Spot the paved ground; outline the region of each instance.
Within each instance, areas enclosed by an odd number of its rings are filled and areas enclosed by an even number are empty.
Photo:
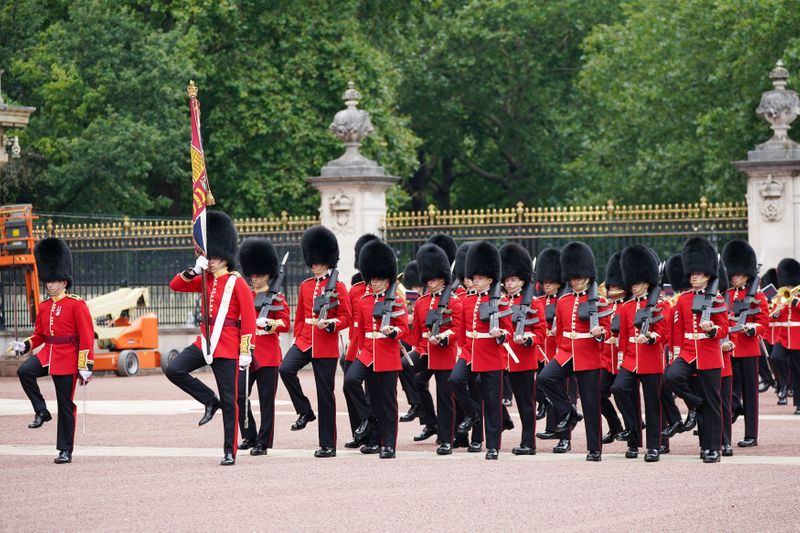
[[[282,387],[278,389],[275,448],[266,458],[240,454],[235,468],[221,468],[222,414],[207,426],[197,427],[202,408],[158,374],[133,378],[102,376],[90,384],[87,397],[87,433],[82,435],[82,396],[76,397],[79,408],[77,443],[73,465],[53,465],[56,426],[52,421],[36,431],[25,428],[33,416],[16,379],[0,378],[0,486],[7,488],[0,502],[0,531],[82,530],[97,531],[169,530],[184,531],[231,529],[262,531],[364,531],[453,530],[496,531],[550,530],[591,531],[612,527],[615,531],[672,530],[684,531],[797,530],[800,517],[796,502],[800,469],[800,416],[793,416],[793,407],[776,407],[774,392],[762,393],[759,447],[737,451],[718,465],[704,465],[697,456],[696,438],[684,433],[672,440],[672,453],[656,464],[624,459],[625,443],[615,443],[605,448],[602,463],[585,463],[585,440],[580,426],[573,438],[573,452],[562,456],[549,453],[553,441],[539,441],[537,457],[515,457],[508,452],[519,440],[519,427],[505,433],[500,461],[488,463],[481,454],[456,453],[449,457],[436,457],[434,440],[416,444],[411,439],[419,429],[417,422],[400,424],[398,458],[390,461],[347,451],[341,446],[350,435],[342,396],[338,397],[339,457],[326,460],[312,458],[317,443],[316,422],[297,433],[288,429],[296,416]],[[54,391],[48,377],[40,381],[46,398],[55,411]],[[303,372],[304,388],[313,400],[313,375]],[[734,426],[734,441],[742,437],[743,423]],[[200,373],[201,380],[212,383],[211,373]],[[407,407],[400,392],[401,411]]]

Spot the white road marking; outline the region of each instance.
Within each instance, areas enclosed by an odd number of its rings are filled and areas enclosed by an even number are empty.
[[[194,400],[87,400],[86,405],[88,414],[93,415],[161,415],[194,414],[202,413],[204,409],[203,405]],[[30,401],[17,399],[0,399],[0,416],[32,415],[33,412]],[[290,406],[292,402],[284,400],[276,400],[276,406]],[[257,401],[252,401],[253,412],[259,412],[259,407]],[[55,413],[55,400],[49,400],[51,412]],[[83,402],[76,399],[80,414],[83,409]],[[275,414],[290,414],[297,416],[292,410]]]

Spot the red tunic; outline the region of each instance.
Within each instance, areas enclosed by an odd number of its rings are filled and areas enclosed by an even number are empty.
[[[700,314],[692,312],[692,303],[696,293],[690,290],[680,296],[675,307],[674,324],[672,331],[673,345],[677,352],[676,356],[680,357],[688,363],[693,363],[696,359],[698,370],[721,369],[723,365],[722,353],[719,342],[728,335],[728,327],[727,309],[723,299],[717,295],[714,302],[714,308],[724,308],[725,312],[711,314],[711,321],[718,327],[715,337],[708,337],[699,326]]]
[[[619,311],[620,321],[619,344],[619,352],[622,358],[622,368],[638,374],[660,374],[664,372],[665,359],[664,354],[664,348],[668,340],[673,318],[670,304],[662,299],[658,304],[658,313],[665,317],[651,325],[651,334],[655,336],[656,340],[655,344],[640,344],[636,342],[641,330],[635,326],[635,316],[637,311],[646,307],[647,303],[647,297],[637,299],[630,300],[622,305]]]
[[[557,351],[557,343],[555,335],[553,331],[553,325],[554,319],[547,322],[545,341],[538,351],[538,358],[540,362],[546,363],[553,358],[554,358]],[[558,299],[558,295],[546,295],[539,298],[546,311],[547,306],[551,305],[555,306]]]
[[[28,340],[32,350],[42,345],[45,345],[35,356],[43,367],[49,367],[49,375],[78,375],[79,360],[85,361],[84,368],[94,361],[94,336],[93,321],[86,303],[76,295],[63,294],[58,300],[48,299],[41,303],[34,327],[34,334]]]
[[[207,279],[206,286],[209,304],[209,326],[212,333],[218,316],[219,307],[229,277],[234,276],[235,282],[226,315],[222,319],[230,321],[232,325],[223,325],[220,337],[213,355],[216,358],[237,359],[241,353],[249,353],[251,349],[255,331],[255,316],[253,296],[251,291],[247,284],[237,272],[229,272],[225,270],[214,274],[206,272]],[[174,292],[202,292],[202,279],[199,275],[189,278],[180,273],[171,280],[170,287]],[[196,347],[202,349],[199,334],[194,343]],[[204,322],[201,326],[201,332],[206,335]]]
[[[766,297],[760,291],[755,294],[759,304],[759,313],[748,317],[748,323],[756,326],[756,333],[753,337],[748,336],[743,332],[729,333],[730,339],[735,346],[732,352],[732,356],[736,358],[749,357],[756,357],[761,355],[760,338],[766,334],[769,323],[768,305]],[[732,288],[728,289],[728,301],[733,305],[736,300],[744,300],[747,293],[747,286],[740,288]],[[736,320],[731,316],[728,327],[736,325]]]
[[[605,339],[604,344],[604,348],[602,354],[602,367],[612,374],[617,374],[619,366],[619,357],[622,352],[619,348],[619,337],[613,333],[609,327],[610,336]],[[613,323],[614,317],[618,315],[624,300],[616,300],[609,303],[605,310],[613,310],[609,324]]]
[[[316,327],[317,316],[313,311],[313,303],[317,295],[323,293],[328,279],[327,275],[322,278],[311,277],[303,281],[300,285],[294,324],[294,342],[302,352],[312,348],[312,358],[339,358],[339,332],[349,327],[351,322],[351,307],[347,289],[343,282],[337,281],[336,289],[339,305],[329,310],[328,319],[335,320],[335,330],[331,333]]]
[[[603,368],[602,358],[604,343],[590,334],[590,325],[589,320],[580,319],[578,315],[579,305],[588,300],[585,292],[578,294],[571,292],[559,297],[556,308],[555,324],[556,328],[555,335],[558,347],[555,359],[562,367],[574,358],[573,367],[575,371],[593,370]],[[608,316],[600,319],[599,324],[603,329],[606,337],[610,335],[610,320]]]
[[[468,294],[464,300],[462,311],[462,322],[460,335],[462,350],[459,356],[472,365],[472,372],[485,372],[503,370],[508,367],[508,353],[503,345],[497,344],[496,339],[489,336],[489,322],[480,319],[480,304],[489,301],[489,293],[487,291],[481,294]],[[506,342],[510,341],[513,330],[512,319],[510,314],[499,319],[499,329],[506,331]],[[508,310],[509,306],[508,302],[501,299],[498,306],[500,312]]]
[[[434,295],[426,294],[418,298],[414,306],[413,324],[407,341],[421,357],[427,357],[428,370],[452,370],[455,364],[458,353],[458,333],[460,328],[462,316],[462,301],[457,295],[452,294],[445,313],[444,318],[450,317],[451,321],[440,327],[439,336],[448,336],[448,345],[443,347],[436,343],[430,343],[428,339],[429,329],[424,325],[428,312],[437,308],[442,292],[438,292]]]
[[[513,341],[513,338],[509,337],[508,341],[511,348],[519,360],[519,364],[515,363],[512,358],[509,362],[509,372],[517,372],[534,370],[538,368],[539,358],[542,352],[541,348],[545,342],[547,329],[544,306],[539,298],[533,298],[531,304],[531,309],[537,313],[532,316],[528,315],[527,319],[537,318],[538,322],[533,325],[529,325],[525,327],[525,332],[532,335],[533,342],[531,346],[524,346]],[[511,305],[519,305],[522,298],[522,291],[510,299]],[[513,336],[516,330],[512,322],[511,336]]]
[[[359,322],[358,337],[358,350],[357,359],[368,367],[374,364],[373,371],[378,372],[398,371],[402,370],[401,352],[399,341],[407,337],[408,333],[408,324],[407,309],[404,302],[402,306],[394,309],[398,310],[402,309],[403,313],[399,316],[391,318],[390,325],[399,328],[399,332],[395,338],[387,338],[380,332],[381,320],[372,316],[375,303],[384,301],[384,293],[377,294],[366,294],[362,297],[356,310],[355,319]],[[397,297],[399,301],[403,301],[398,291]]]
[[[792,306],[784,306],[776,320],[776,338],[775,342],[790,350],[796,350],[800,349],[800,301]]]
[[[274,327],[261,328],[256,326],[255,350],[253,356],[253,366],[255,371],[263,367],[276,367],[280,365],[282,358],[282,354],[279,335],[281,333],[289,331],[290,321],[289,307],[283,294],[278,294],[272,305],[281,305],[281,309],[277,310],[269,311],[266,318],[270,321],[276,321]],[[256,314],[261,310],[256,309]],[[253,292],[254,299],[256,293]]]
[[[358,349],[357,342],[357,331],[359,326],[357,313],[353,312],[353,319],[348,332],[348,347],[345,359],[350,362],[355,361]],[[352,310],[356,310],[362,296],[370,290],[363,280],[353,285],[350,289],[349,294],[350,306]]]

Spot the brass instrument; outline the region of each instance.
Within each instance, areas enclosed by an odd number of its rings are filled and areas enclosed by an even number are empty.
[[[778,318],[783,307],[790,305],[794,299],[800,297],[800,285],[790,288],[786,286],[780,287],[775,295],[772,299],[770,307],[772,308],[770,313],[773,318]]]
[[[605,282],[603,282],[598,285],[597,289],[598,291],[598,295],[602,298],[606,298],[607,296],[607,292],[605,284]]]

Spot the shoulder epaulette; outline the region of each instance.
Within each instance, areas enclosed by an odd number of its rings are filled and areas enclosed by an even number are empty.
[[[67,294],[66,296],[69,298],[76,300],[81,300],[83,299],[79,296],[75,294]]]

